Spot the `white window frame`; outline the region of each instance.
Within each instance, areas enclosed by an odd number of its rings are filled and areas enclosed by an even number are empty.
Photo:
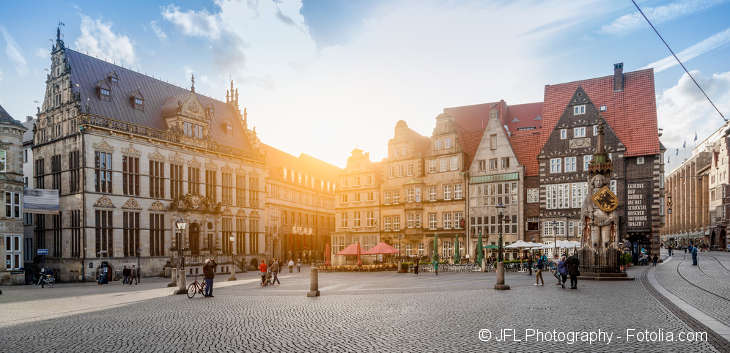
[[[576,116],[580,115],[584,115],[586,111],[586,107],[583,103],[583,105],[576,105],[572,108],[574,108],[573,115]]]
[[[443,229],[450,229],[452,228],[452,224],[451,221],[452,221],[450,212],[444,212],[442,213],[443,225]]]
[[[360,212],[358,211],[354,211],[353,214],[353,227],[359,227],[361,226],[360,219]]]
[[[429,186],[429,200],[432,201],[436,201],[437,199],[437,187],[436,185],[433,185]]]
[[[573,130],[573,137],[575,138],[586,137],[586,128],[584,127],[575,127]]]
[[[12,192],[6,191],[4,194],[5,202],[4,200],[5,212],[4,210],[5,217],[18,219],[22,219],[22,195],[17,192]]]
[[[565,157],[565,171],[566,173],[571,172],[576,172],[576,166],[577,162],[576,159],[578,159],[574,156],[569,156],[571,157]]]
[[[436,164],[436,160],[434,159],[430,159],[432,160],[428,160],[428,172],[431,173],[436,173],[437,171]]]
[[[444,200],[451,200],[451,185],[445,184],[443,186],[443,194]]]
[[[429,229],[433,230],[437,229],[438,225],[438,218],[437,213],[433,212],[435,213],[429,213]]]
[[[458,156],[453,156],[449,158],[450,170],[453,171],[454,171],[459,169],[458,162]]]
[[[455,200],[459,200],[463,198],[463,188],[462,184],[454,184],[454,198]]]
[[[10,235],[6,235],[4,241],[5,250],[6,258],[6,270],[17,270],[22,269],[24,265],[23,252],[22,254],[23,244],[23,235],[18,235],[12,234]]]
[[[562,158],[554,158],[550,159],[550,173],[553,174],[557,174],[562,172],[562,167],[561,162],[562,164]]]
[[[562,140],[567,139],[567,129],[561,129],[560,132],[560,139]]]
[[[584,155],[583,158],[583,171],[585,172],[589,171],[590,161],[591,163],[593,155]]]
[[[440,158],[439,161],[439,172],[446,172],[448,169],[448,159],[446,158]]]
[[[592,129],[593,131],[593,136],[597,136],[598,134],[598,125],[593,125]]]
[[[645,162],[644,157],[642,156],[638,157],[637,156],[636,163],[638,165],[643,165]]]
[[[396,216],[392,216],[392,223],[393,231],[399,231],[400,229],[400,216],[398,215],[394,215]]]
[[[374,226],[375,224],[375,218],[374,211],[367,211],[367,226],[370,227]]]
[[[391,231],[391,217],[389,216],[384,216],[383,219],[383,226],[384,231],[388,232]]]

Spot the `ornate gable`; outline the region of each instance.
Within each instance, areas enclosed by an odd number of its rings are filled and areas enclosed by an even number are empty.
[[[181,155],[177,152],[176,152],[168,157],[169,162],[175,164],[182,165],[186,162],[185,161],[182,155]]]
[[[115,208],[111,200],[108,196],[102,196],[94,203],[93,207],[98,208]]]
[[[122,153],[125,155],[133,157],[139,157],[141,156],[141,152],[135,149],[133,145],[130,143],[128,147],[122,148]]]
[[[162,202],[158,201],[154,201],[150,206],[148,209],[148,210],[153,211],[166,211],[167,209],[167,208]]]
[[[105,139],[101,141],[93,144],[92,146],[94,150],[111,153],[115,150],[114,149]]]
[[[149,159],[152,160],[163,162],[165,161],[165,157],[157,150],[156,150],[151,153],[148,156]]]
[[[142,208],[139,204],[136,199],[132,198],[129,198],[122,206],[121,209],[141,210]]]

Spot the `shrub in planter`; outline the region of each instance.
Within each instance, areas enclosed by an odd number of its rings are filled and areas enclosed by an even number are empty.
[[[410,263],[408,263],[404,262],[400,264],[400,269],[399,267],[398,273],[407,273],[409,270]]]

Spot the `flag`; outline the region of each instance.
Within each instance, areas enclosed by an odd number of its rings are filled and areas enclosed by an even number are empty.
[[[679,150],[680,149],[676,148],[675,155],[678,155]]]
[[[698,136],[696,132],[694,139],[695,143],[697,141],[698,137]]]
[[[683,149],[686,148],[686,139],[683,143]]]

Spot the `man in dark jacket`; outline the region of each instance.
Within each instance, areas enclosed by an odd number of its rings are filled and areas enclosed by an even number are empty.
[[[278,273],[280,268],[278,259],[275,258],[271,266],[272,278],[272,285],[275,284],[279,284],[280,286],[280,282],[278,278]]]
[[[566,262],[568,273],[570,277],[571,284],[570,289],[577,289],[577,278],[579,275],[579,261],[578,256],[574,254],[567,259]]]
[[[215,275],[215,270],[217,265],[215,261],[211,259],[207,259],[203,267],[204,277],[206,285],[205,290],[204,297],[213,297],[213,282]]]

